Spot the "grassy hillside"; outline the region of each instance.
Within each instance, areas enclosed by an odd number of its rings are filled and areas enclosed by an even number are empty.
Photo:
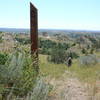
[[[76,61],[74,58],[73,63],[72,65],[69,69],[66,64],[55,64],[47,61],[47,55],[39,55],[40,61],[39,66],[40,64],[40,72],[45,76],[50,76],[54,78],[60,78],[64,73],[64,72],[68,71],[72,73],[71,74],[67,76],[69,77],[73,76],[71,77],[77,77],[83,81],[92,82],[93,82],[98,79],[100,79],[100,73],[99,75],[100,71],[100,64],[93,65],[86,67],[88,66],[85,66],[83,67],[79,65],[79,63],[78,58]]]
[[[2,97],[4,93],[5,95],[8,88],[9,90],[6,96],[8,98],[4,100],[73,100],[69,98],[73,98],[74,97],[78,100],[81,100],[80,98],[82,98],[82,100],[95,100],[100,100],[100,99],[94,99],[94,95],[95,96],[100,94],[100,63],[100,40],[99,35],[97,36],[92,37],[92,35],[77,34],[75,33],[66,35],[62,34],[49,35],[48,33],[44,36],[39,36],[39,68],[40,68],[38,76],[37,75],[35,69],[37,65],[37,60],[31,58],[30,47],[30,41],[29,34],[13,34],[3,33],[3,35],[0,35],[0,82],[1,80],[0,87],[0,97]],[[72,57],[72,63],[71,67],[68,67],[66,63],[68,57]],[[9,83],[11,86],[12,82],[15,85],[9,87]],[[77,99],[78,96],[79,98],[80,99]],[[89,99],[85,98],[89,97]],[[8,56],[11,55],[13,56]],[[34,67],[33,65],[34,62]]]

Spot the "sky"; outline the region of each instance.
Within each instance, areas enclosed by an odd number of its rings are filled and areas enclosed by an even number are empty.
[[[100,30],[100,0],[0,0],[0,27],[3,28],[29,28],[30,26],[30,2],[31,2],[35,5],[38,10],[38,25],[39,29],[68,29],[91,30]]]

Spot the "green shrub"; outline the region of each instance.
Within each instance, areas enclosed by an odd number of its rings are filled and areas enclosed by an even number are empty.
[[[4,65],[8,58],[8,54],[6,53],[0,53],[0,65]]]
[[[55,48],[57,47],[53,48],[52,47],[50,58],[49,56],[48,61],[50,61],[58,64],[63,63],[64,63],[64,62],[66,58],[66,54],[65,50],[61,48]]]
[[[30,44],[30,39],[28,38],[23,38],[15,37],[16,40],[21,44]]]
[[[49,96],[49,94],[53,87],[49,84],[44,82],[43,78],[39,78],[39,76],[36,80],[36,82],[34,86],[35,87],[31,89],[33,90],[27,94],[27,95],[23,97],[19,96],[15,97],[12,93],[12,92],[11,90],[9,95],[8,95],[6,100],[47,100]],[[0,98],[0,100],[1,100],[1,99]]]
[[[84,47],[81,52],[84,54],[87,54],[87,51]]]
[[[11,54],[10,54],[8,59],[6,63],[4,64],[6,65],[0,66],[0,83],[5,85],[7,87],[11,87],[9,88],[8,89],[4,87],[5,88],[4,91],[1,91],[5,93],[5,91],[8,91],[8,95],[12,87],[14,88],[13,93],[17,95],[25,95],[30,91],[31,91],[34,85],[34,83],[36,75],[35,68],[34,70],[35,63],[33,65],[33,61],[34,62],[36,62],[34,58],[33,60],[29,54],[25,54],[24,52],[15,52]]]
[[[45,40],[39,39],[39,49],[40,47],[39,53],[41,54],[45,54],[50,55],[51,51],[51,48],[55,46],[57,43],[50,40]]]
[[[70,57],[74,58],[78,58],[79,57],[77,53],[71,51],[67,51],[68,47],[69,48],[71,47],[65,43],[57,43],[59,44],[55,45],[55,47],[52,47],[51,50],[50,56],[48,56],[48,61],[50,61],[58,64],[63,63],[65,62],[66,58],[70,56]]]
[[[80,57],[79,56],[76,52],[71,51],[67,51],[67,57],[76,58]]]
[[[0,33],[0,44],[3,40],[2,37],[3,33],[1,31]]]
[[[54,47],[59,48],[66,50],[71,47],[69,46],[71,45],[64,43],[58,43],[51,40],[45,40],[39,39],[39,49],[40,47],[39,53],[41,54],[45,54],[50,55],[52,51],[52,48],[56,48]]]
[[[94,48],[91,48],[90,53],[91,54],[95,53],[94,52]]]

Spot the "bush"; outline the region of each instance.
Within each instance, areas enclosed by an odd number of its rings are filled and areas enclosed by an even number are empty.
[[[84,47],[81,52],[84,54],[87,54],[87,51]]]
[[[40,37],[39,42],[39,48],[41,48],[39,51],[40,54],[45,54],[50,55],[51,50],[52,46],[53,48],[56,44],[57,43],[50,40],[42,40]]]
[[[2,37],[3,33],[1,31],[0,33],[0,44],[3,40]]]
[[[53,50],[51,49],[56,47],[57,48],[61,48],[65,50],[66,50],[71,46],[69,44],[63,43],[58,43],[51,40],[42,40],[40,37],[39,42],[39,49],[40,47],[39,53],[41,54],[45,54],[50,55],[52,51]]]
[[[67,53],[67,57],[76,58],[80,57],[79,56],[76,52],[68,51]]]
[[[27,95],[23,97],[17,96],[18,97],[13,96],[12,92],[11,90],[9,95],[8,95],[6,100],[48,100],[49,94],[50,90],[51,92],[52,86],[51,85],[44,82],[43,78],[38,78],[36,81],[35,86],[34,84],[34,88],[32,88],[32,91],[27,94]]]
[[[31,93],[31,94],[27,96],[27,100],[47,100],[48,99],[48,95],[51,89],[49,84],[44,83],[43,80],[44,79],[40,79],[38,80],[37,81],[35,87]]]
[[[1,92],[5,92],[4,93],[8,91],[8,95],[12,87],[14,88],[13,93],[13,94],[18,95],[22,95],[22,96],[27,94],[30,90],[31,91],[34,85],[34,84],[36,73],[34,68],[35,64],[35,62],[33,66],[33,61],[36,62],[35,59],[31,59],[31,56],[28,54],[23,53],[25,52],[15,52],[11,54],[10,54],[8,59],[6,63],[2,66],[0,66],[0,83],[3,84],[5,84],[3,85],[7,87],[4,87],[4,90]],[[10,88],[5,88],[8,87]]]
[[[51,51],[50,56],[48,56],[48,61],[50,61],[56,63],[56,64],[64,63],[67,57],[68,58],[68,57],[71,57],[71,58],[77,58],[79,57],[77,53],[71,51],[67,51],[68,48],[70,47],[66,44],[65,43],[62,43],[62,44],[61,43],[58,43],[55,47],[52,47]],[[67,51],[67,52],[66,52]]]
[[[21,44],[30,44],[31,42],[29,38],[23,38],[15,37],[16,40]]]
[[[0,53],[0,65],[4,65],[8,58],[8,54],[6,53]]]
[[[63,63],[64,63],[64,62],[66,58],[66,53],[64,49],[60,48],[52,48],[50,57],[47,59],[50,61],[58,64]]]
[[[83,56],[79,58],[80,66],[87,66],[94,65],[98,63],[98,60],[96,56],[94,55],[90,55],[86,56]]]

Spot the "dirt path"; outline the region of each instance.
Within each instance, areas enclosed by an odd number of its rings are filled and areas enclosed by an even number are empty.
[[[53,92],[52,92],[50,97],[49,100],[100,100],[100,98],[95,98],[95,96],[91,96],[89,93],[88,88],[87,90],[87,85],[82,83],[76,78],[66,78],[64,77],[58,80],[54,80],[56,79],[51,80],[51,84],[55,87],[54,88]]]
[[[55,84],[56,82],[54,93],[53,94],[55,95],[53,95],[51,100],[89,100],[89,97],[87,91],[86,92],[84,85],[83,87],[81,83],[80,85],[80,82],[76,79],[68,79],[65,81],[56,81]]]

